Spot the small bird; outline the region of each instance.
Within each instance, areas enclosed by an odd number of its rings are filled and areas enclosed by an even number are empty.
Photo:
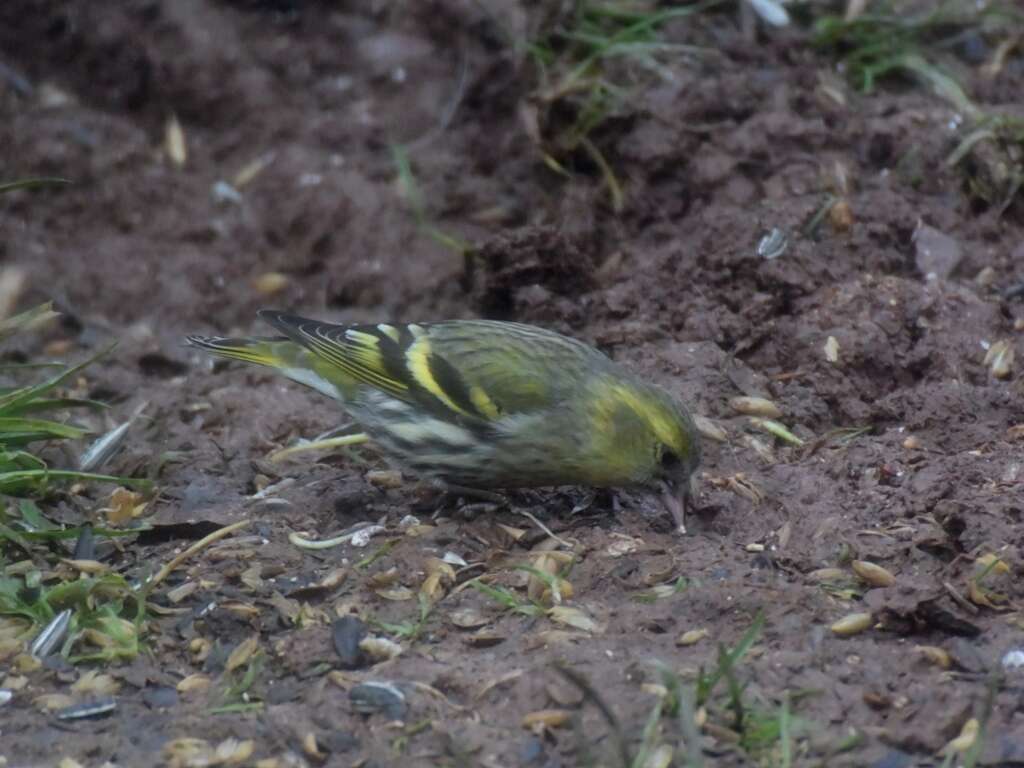
[[[217,355],[271,367],[290,378],[341,402],[353,419],[398,467],[457,491],[568,485],[599,487],[637,487],[659,492],[680,533],[685,533],[684,512],[692,497],[691,478],[701,459],[700,437],[687,410],[659,387],[644,381],[594,348],[564,335],[526,324],[484,320],[461,320],[426,323],[337,325],[263,309],[257,315],[283,335],[275,338],[236,338],[189,336],[188,343]]]

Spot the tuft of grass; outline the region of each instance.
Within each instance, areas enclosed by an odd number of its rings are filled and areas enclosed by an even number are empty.
[[[225,673],[220,696],[221,700],[219,704],[207,710],[208,714],[235,714],[262,710],[265,704],[252,695],[252,690],[264,668],[265,662],[264,656],[261,652],[257,652],[248,660],[243,668]]]
[[[1007,209],[1024,186],[1024,120],[1006,115],[985,115],[975,121],[959,144],[946,160],[946,167],[959,167],[964,175],[965,185],[968,196],[987,205],[993,205],[1000,215]]]
[[[724,0],[713,0],[658,10],[645,3],[609,2],[573,2],[572,9],[525,45],[535,80],[528,112],[528,131],[539,146],[544,163],[559,175],[569,176],[575,158],[592,164],[602,178],[615,212],[621,211],[625,203],[625,195],[598,137],[600,130],[609,120],[626,113],[631,91],[646,79],[672,79],[672,71],[664,62],[671,57],[708,53],[704,49],[662,41],[659,30],[669,21],[694,15],[721,4]]]
[[[22,189],[33,189],[51,186],[61,186],[71,183],[67,179],[56,177],[38,177],[0,183],[0,193]]]
[[[418,617],[414,620],[406,620],[393,623],[371,618],[370,623],[374,626],[397,638],[414,642],[420,637],[432,612],[434,605],[426,595],[419,593],[418,598]]]
[[[77,439],[89,433],[87,428],[46,416],[58,416],[71,409],[96,409],[106,407],[94,401],[54,396],[56,390],[75,375],[111,350],[112,346],[76,365],[60,367],[57,373],[37,384],[10,388],[0,391],[0,494],[20,496],[44,495],[52,481],[101,481],[148,488],[148,481],[70,470],[51,470],[42,459],[25,449],[31,443]],[[0,341],[45,322],[56,316],[49,304],[45,304],[0,322]]]
[[[392,159],[397,175],[396,181],[399,195],[409,207],[420,230],[430,238],[451,251],[464,256],[470,252],[471,245],[457,236],[447,233],[435,223],[429,212],[413,170],[407,147],[400,145],[393,145],[391,149]]]
[[[124,577],[114,573],[59,582],[52,586],[43,586],[40,571],[31,571],[21,577],[0,576],[0,615],[16,616],[27,620],[31,626],[46,627],[61,611],[71,610],[70,621],[59,653],[73,663],[88,661],[109,661],[132,658],[140,651],[140,636],[143,632],[146,613],[144,604]]]
[[[102,572],[102,566],[88,562],[97,569],[84,573],[74,566],[86,561],[72,561],[65,565],[55,563],[65,551],[59,543],[65,540],[128,535],[137,531],[122,531],[85,524],[68,528],[52,523],[30,497],[46,497],[55,483],[96,481],[148,488],[150,481],[74,470],[52,469],[33,451],[36,445],[83,438],[90,430],[66,420],[68,411],[105,408],[103,403],[61,395],[60,387],[90,364],[109,351],[110,347],[75,365],[46,365],[57,370],[39,383],[0,388],[0,495],[23,497],[9,505],[0,506],[0,564],[4,565],[0,582],[0,614],[26,621],[26,635],[40,628],[60,626],[57,650],[71,661],[108,661],[133,657],[138,653],[145,615],[145,602],[122,575]],[[0,342],[52,320],[57,314],[46,303],[0,322]],[[9,555],[19,550],[29,557],[26,563],[36,563],[42,558],[54,563],[58,581],[49,584],[36,567],[14,569],[7,565]],[[0,186],[0,191],[52,183],[48,180],[32,180]]]
[[[706,728],[714,725],[720,734],[731,734],[731,739],[758,764],[780,765],[786,768],[796,765],[797,739],[807,728],[807,723],[792,714],[793,701],[811,694],[808,690],[796,693],[783,692],[778,705],[748,694],[747,683],[741,679],[739,665],[764,629],[764,616],[760,612],[733,648],[719,646],[717,664],[710,670],[701,669],[696,680],[688,685],[670,666],[657,662],[653,663],[665,690],[648,713],[635,743],[630,743],[627,728],[597,687],[578,671],[562,665],[556,665],[555,669],[582,692],[585,701],[595,706],[610,730],[610,744],[615,757],[601,764],[615,764],[627,768],[643,768],[671,749],[676,764],[688,768],[705,768],[697,719],[698,710],[707,721]],[[719,687],[724,681],[726,690],[719,694]],[[588,734],[588,742],[594,743],[593,734]]]
[[[933,60],[940,51],[951,44],[956,36],[966,31],[1005,23],[1013,14],[1011,10],[995,4],[980,3],[944,2],[918,13],[906,13],[890,0],[871,3],[865,12],[848,19],[840,15],[826,15],[815,19],[813,43],[819,47],[837,53],[852,83],[868,94],[880,80],[896,75],[919,75],[929,79],[929,70],[936,70]]]
[[[528,600],[523,600],[506,588],[489,585],[478,579],[474,579],[466,583],[472,588],[495,601],[507,610],[527,616],[536,617],[545,615],[547,611],[543,606]]]

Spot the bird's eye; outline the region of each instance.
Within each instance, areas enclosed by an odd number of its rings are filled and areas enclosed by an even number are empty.
[[[662,469],[668,470],[676,467],[680,464],[680,460],[676,453],[666,448],[663,451],[661,455],[660,462]]]

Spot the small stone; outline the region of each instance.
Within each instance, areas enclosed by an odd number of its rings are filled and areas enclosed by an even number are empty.
[[[340,668],[348,670],[358,669],[367,665],[369,660],[360,645],[369,632],[363,621],[354,615],[345,615],[332,623],[332,639],[335,650],[340,660]]]
[[[177,705],[179,701],[178,691],[174,688],[166,686],[147,686],[142,693],[143,702],[151,709],[168,709]]]
[[[368,682],[353,687],[349,695],[353,708],[360,713],[367,714],[382,713],[392,720],[403,720],[408,708],[405,696],[400,689],[391,682]]]
[[[1013,670],[1024,668],[1024,649],[1017,648],[1009,651],[1003,656],[1001,662],[1004,669]]]
[[[954,238],[922,222],[918,226],[913,236],[916,252],[916,265],[921,274],[930,279],[944,279],[948,278],[960,262],[962,255],[961,246]]]

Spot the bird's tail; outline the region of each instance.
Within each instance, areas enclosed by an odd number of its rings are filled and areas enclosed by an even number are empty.
[[[222,358],[233,359],[275,368],[285,368],[295,364],[293,360],[297,345],[290,341],[282,338],[239,338],[191,335],[186,338],[187,343]]]
[[[243,361],[276,369],[289,379],[314,389],[331,398],[344,401],[350,396],[355,385],[352,379],[298,344],[286,338],[242,338],[195,336],[189,336],[185,339],[191,345],[202,349],[218,357]]]

